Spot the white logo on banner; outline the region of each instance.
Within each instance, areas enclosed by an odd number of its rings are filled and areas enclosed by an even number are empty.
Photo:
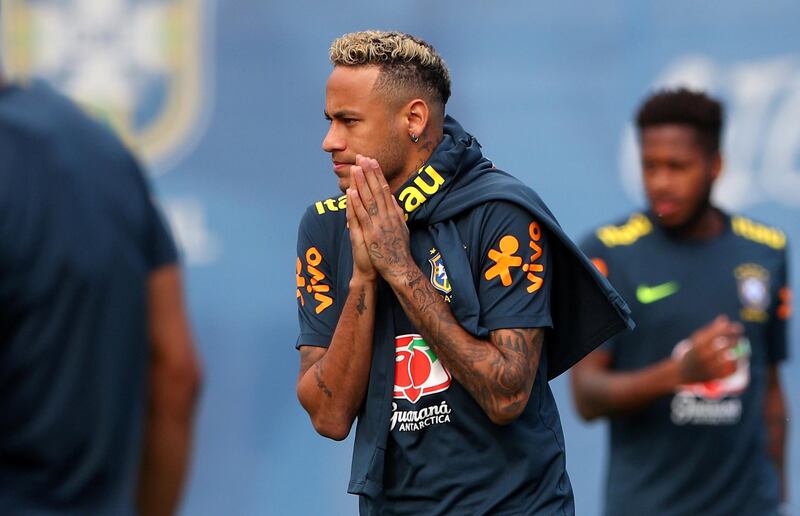
[[[14,79],[41,77],[82,105],[96,117],[108,123],[148,164],[151,171],[164,172],[182,156],[190,151],[202,132],[204,116],[210,104],[208,67],[211,61],[207,53],[209,35],[206,4],[211,0],[4,0],[2,17],[2,60],[7,74]]]
[[[193,148],[204,129],[204,114],[208,112],[211,98],[208,68],[211,60],[208,54],[210,0],[3,0],[2,27],[2,61],[9,76],[15,79],[44,78],[81,105],[94,116],[110,125],[147,164],[151,174],[164,173]],[[164,212],[188,264],[203,265],[216,261],[222,251],[221,240],[208,229],[205,208],[197,198],[163,200]]]
[[[738,63],[723,67],[703,56],[688,56],[678,60],[666,69],[654,82],[655,88],[683,86],[710,91],[724,100],[726,109],[724,144],[724,172],[714,191],[714,200],[726,209],[737,210],[760,202],[769,201],[792,207],[800,207],[800,99],[800,56],[790,56]],[[639,203],[643,198],[638,148],[633,123],[624,129],[620,152],[620,171],[622,183],[627,194]]]

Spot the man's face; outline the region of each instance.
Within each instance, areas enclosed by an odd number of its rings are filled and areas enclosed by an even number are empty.
[[[376,159],[382,168],[387,181],[391,184],[391,179],[403,173],[405,151],[401,131],[401,119],[397,110],[392,108],[392,102],[374,91],[373,86],[380,72],[380,68],[373,66],[350,67],[336,66],[329,77],[326,88],[326,98],[325,113],[330,122],[330,127],[322,143],[323,150],[330,153],[333,163],[334,173],[339,177],[339,188],[344,192],[350,185],[350,168],[355,162],[355,156],[359,154]]]
[[[687,224],[708,201],[713,183],[719,174],[720,162],[718,156],[709,156],[700,145],[694,127],[676,124],[666,124],[645,128],[641,133],[641,153],[644,187],[651,208],[662,225],[669,228],[675,228]]]

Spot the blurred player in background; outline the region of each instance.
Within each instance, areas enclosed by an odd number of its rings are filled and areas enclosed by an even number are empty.
[[[783,232],[739,215],[728,214],[711,204],[711,190],[722,169],[720,142],[723,123],[723,105],[704,94],[681,89],[660,91],[646,100],[637,114],[642,171],[649,208],[614,225],[602,226],[584,243],[584,251],[626,299],[631,300],[637,328],[594,351],[573,369],[572,380],[577,409],[585,419],[610,418],[610,450],[605,512],[610,515],[670,514],[681,515],[775,515],[785,494],[784,456],[787,415],[777,367],[787,357],[787,322],[791,309],[787,275],[787,241]]]
[[[199,370],[184,309],[175,247],[154,204],[143,174],[133,157],[109,131],[90,120],[77,107],[42,83],[15,85],[0,80],[0,515],[169,515],[177,508],[188,461]]]
[[[558,413],[548,382],[601,342],[629,325],[626,306],[563,232],[535,193],[485,159],[476,140],[444,111],[450,92],[449,74],[443,60],[428,43],[405,33],[366,31],[337,38],[331,49],[332,72],[327,83],[325,113],[331,124],[322,146],[330,154],[343,196],[314,202],[302,219],[298,239],[297,294],[301,331],[297,344],[302,357],[297,393],[319,434],[343,440],[358,416],[350,491],[359,495],[362,514],[573,514],[572,490],[565,468],[564,443]]]

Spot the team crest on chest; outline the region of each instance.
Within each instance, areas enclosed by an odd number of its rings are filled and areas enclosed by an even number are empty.
[[[431,283],[435,288],[446,295],[453,291],[447,275],[441,255],[441,253],[435,252],[437,253],[428,260],[431,266],[431,274],[430,272]]]
[[[739,266],[735,269],[734,273],[737,280],[737,288],[738,294],[741,304],[740,316],[744,321],[755,322],[765,322],[768,318],[767,309],[770,303],[769,286],[769,272],[763,267],[754,263],[747,263]]]

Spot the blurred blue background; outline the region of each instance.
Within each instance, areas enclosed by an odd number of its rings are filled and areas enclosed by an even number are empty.
[[[485,1],[331,2],[243,0],[2,0],[3,62],[9,74],[43,76],[115,126],[137,150],[151,171],[154,187],[181,245],[187,265],[187,290],[197,342],[205,363],[206,381],[199,415],[195,454],[182,513],[188,515],[332,515],[356,513],[357,500],[346,493],[352,442],[336,443],[316,436],[294,393],[297,366],[294,269],[296,228],[305,206],[337,192],[329,158],[319,147],[327,127],[322,115],[329,43],[342,33],[369,28],[396,29],[416,34],[433,44],[450,64],[454,91],[447,110],[480,140],[488,157],[538,190],[571,236],[580,237],[590,228],[642,205],[635,149],[629,122],[641,98],[656,85],[684,83],[709,89],[727,102],[726,175],[717,189],[720,204],[784,228],[794,244],[793,287],[799,293],[800,259],[800,46],[797,34],[800,4],[793,1],[752,2],[741,0],[646,2],[637,1]],[[579,514],[599,515],[606,444],[605,424],[585,425],[575,417],[565,377],[552,382],[566,433],[569,466]],[[789,463],[794,514],[800,513],[800,424],[791,423]],[[800,415],[800,361],[793,358],[782,370],[791,414]],[[798,353],[796,316],[790,353]]]

